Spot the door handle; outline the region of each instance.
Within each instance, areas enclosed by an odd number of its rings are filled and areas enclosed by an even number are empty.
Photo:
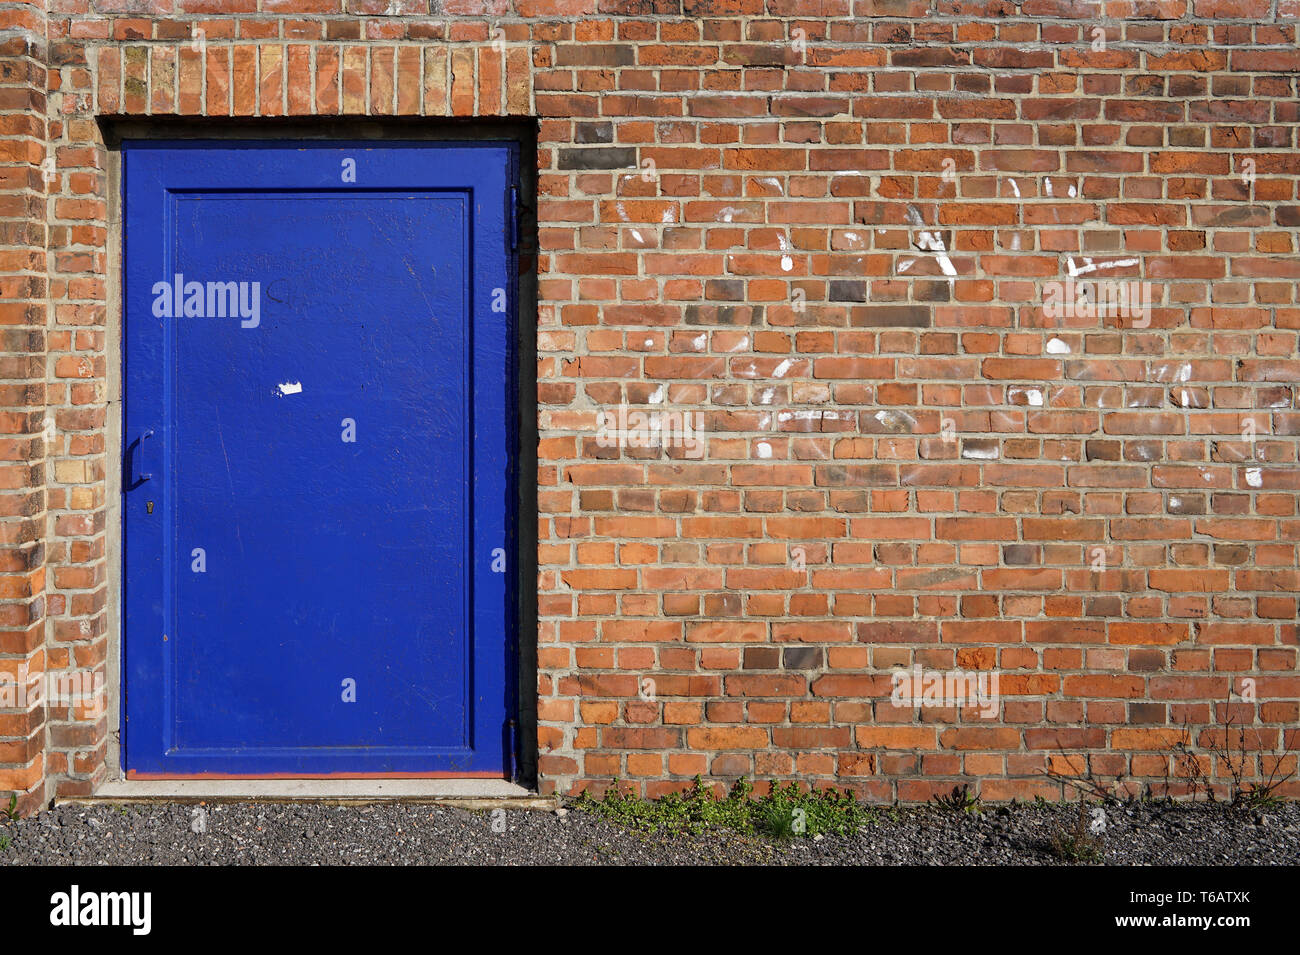
[[[128,475],[127,490],[133,490],[153,478],[152,472],[143,470],[145,448],[154,434],[153,429],[146,429],[128,448]]]

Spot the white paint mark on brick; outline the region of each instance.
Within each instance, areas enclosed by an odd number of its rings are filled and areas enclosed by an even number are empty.
[[[1053,337],[1047,342],[1046,351],[1050,354],[1070,354],[1071,350],[1070,346],[1058,337]]]
[[[1102,269],[1118,268],[1138,264],[1140,260],[1136,258],[1119,259],[1114,261],[1094,264],[1092,257],[1084,257],[1084,267],[1076,267],[1073,257],[1067,257],[1067,264],[1071,277],[1075,277]]]
[[[1017,182],[1012,178],[1008,180],[1013,191],[1015,197],[1020,199],[1021,195]]]
[[[766,442],[759,442],[756,446],[756,450],[759,458],[764,459],[768,459],[772,457],[772,449],[770,444]]]
[[[1253,488],[1258,488],[1262,487],[1262,468],[1255,467],[1246,469],[1246,480],[1248,485]]]
[[[773,377],[783,377],[789,370],[792,366],[792,360],[786,359],[781,362],[773,371]]]
[[[1038,389],[1027,389],[1026,396],[1029,404],[1033,406],[1042,406],[1044,402],[1043,393]]]
[[[647,399],[649,404],[657,404],[663,402],[666,390],[666,384],[661,384]]]
[[[957,271],[946,254],[946,248],[937,231],[932,233],[923,229],[925,223],[918,210],[912,205],[908,203],[906,215],[909,223],[917,228],[922,229],[915,244],[918,248],[934,252],[943,273],[951,279],[957,275]]]

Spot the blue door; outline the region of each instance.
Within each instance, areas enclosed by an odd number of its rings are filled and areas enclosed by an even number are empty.
[[[509,144],[184,142],[135,141],[123,145],[124,256],[123,453],[124,759],[130,776],[502,775],[510,772],[513,638],[509,565],[514,556],[512,190],[515,156]]]

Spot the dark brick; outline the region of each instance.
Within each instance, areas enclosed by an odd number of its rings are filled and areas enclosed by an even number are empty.
[[[783,649],[782,660],[783,667],[787,669],[812,669],[822,666],[824,653],[823,649],[819,647],[787,647]]]
[[[1003,559],[1006,564],[1016,566],[1024,566],[1035,565],[1040,562],[1039,549],[1036,545],[1019,544],[1003,545]]]
[[[829,283],[828,300],[834,302],[865,302],[867,298],[867,283],[862,280],[833,280]]]
[[[1153,725],[1162,725],[1166,723],[1166,705],[1159,703],[1130,703],[1129,708],[1129,722],[1134,724]]]
[[[559,150],[558,169],[587,170],[607,170],[637,167],[636,149],[625,147],[609,147],[607,148],[568,148]]]
[[[583,122],[576,122],[575,127],[575,142],[586,144],[607,144],[613,142],[613,123]]]

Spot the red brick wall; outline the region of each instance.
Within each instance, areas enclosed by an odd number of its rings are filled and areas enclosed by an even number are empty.
[[[43,421],[47,408],[45,355],[49,320],[46,251],[48,236],[43,168],[50,151],[47,130],[46,24],[43,2],[13,3],[0,10],[0,680],[6,684],[12,698],[0,697],[0,793],[19,795],[23,812],[39,804],[46,794],[46,711],[36,698],[17,689],[43,674],[48,661],[59,664],[46,650],[46,508],[44,476],[48,452]]]
[[[1089,770],[1164,787],[1184,725],[1210,773],[1230,775],[1212,752],[1227,720],[1250,727],[1250,773],[1300,744],[1296,614],[1300,413],[1297,102],[1299,0],[513,0],[119,0],[52,4],[44,47],[40,9],[5,10],[0,144],[4,343],[4,669],[28,658],[65,669],[104,669],[116,628],[106,611],[113,538],[106,521],[107,160],[96,116],[529,116],[538,117],[539,789],[566,792],[623,778],[654,794],[700,775],[847,784],[871,799],[917,799],[968,781],[989,798],[1062,792],[1043,772]],[[0,711],[0,790],[87,792],[105,778],[106,717]],[[964,707],[892,707],[891,674],[915,666],[997,673],[1001,699],[992,720]],[[702,414],[705,450],[602,447],[597,416],[620,406]],[[1152,296],[1144,314],[1058,315],[1049,296],[1071,276],[1132,281]],[[59,160],[40,220],[38,167],[47,150]],[[57,421],[47,462],[35,437],[45,412]]]

